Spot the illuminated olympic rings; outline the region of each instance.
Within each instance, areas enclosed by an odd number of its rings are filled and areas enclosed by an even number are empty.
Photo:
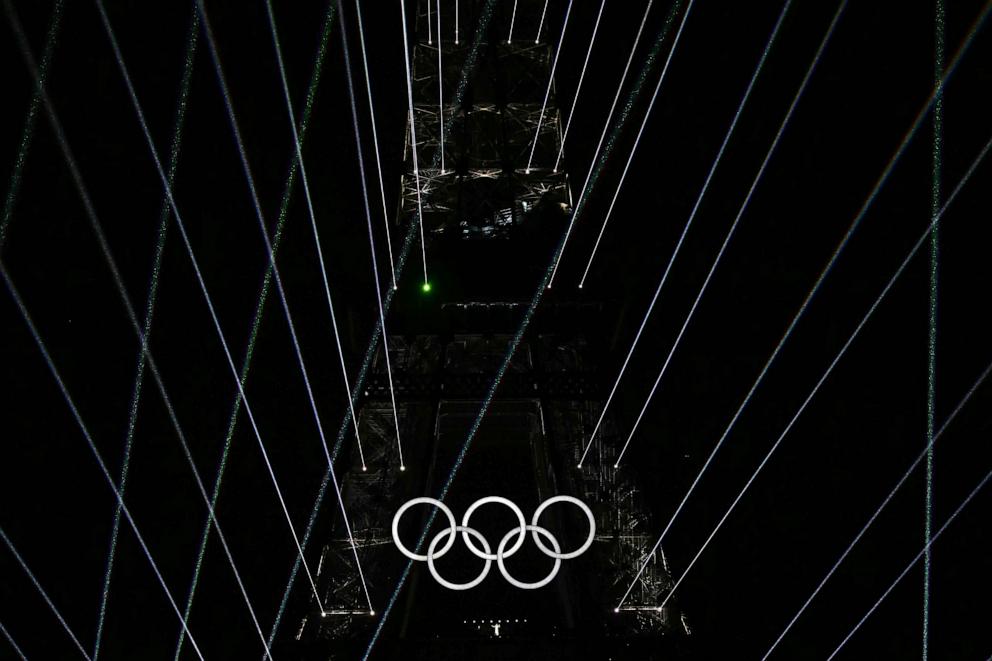
[[[553,580],[560,569],[562,560],[575,558],[584,553],[593,544],[595,533],[595,519],[591,510],[586,504],[574,497],[561,495],[547,499],[537,508],[528,524],[520,508],[510,500],[499,496],[484,497],[474,502],[465,512],[459,525],[450,509],[439,500],[427,497],[414,498],[402,505],[394,516],[392,523],[392,534],[394,542],[401,553],[412,560],[426,562],[430,573],[439,584],[451,590],[467,590],[477,586],[487,577],[495,559],[499,571],[509,583],[520,589],[531,590],[545,586]],[[548,506],[559,502],[569,503],[578,507],[585,515],[589,524],[589,532],[583,544],[576,550],[563,553],[558,541],[549,530],[538,525],[538,519]],[[426,554],[417,554],[406,547],[399,538],[399,522],[404,513],[413,506],[420,504],[428,504],[436,507],[444,514],[449,526],[436,535],[428,545]],[[505,560],[518,552],[526,540],[529,531],[537,547],[545,555],[554,559],[554,565],[547,577],[532,583],[522,582],[510,575],[505,566]],[[465,583],[453,583],[441,577],[435,566],[435,561],[445,555],[453,547],[459,532],[469,552],[486,562],[478,577]],[[507,532],[496,547],[495,554],[488,540],[478,531],[469,526],[470,517],[480,507],[489,504],[498,504],[507,507],[516,517],[518,525]]]

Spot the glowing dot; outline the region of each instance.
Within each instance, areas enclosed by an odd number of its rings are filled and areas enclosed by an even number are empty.
[[[614,609],[614,613],[619,613],[620,610],[618,606],[617,608]]]
[[[369,616],[375,616],[376,614],[374,610],[370,610],[369,614],[371,615]]]
[[[406,469],[404,465],[401,465],[400,467],[400,471],[405,471]]]
[[[430,283],[425,281],[422,285],[421,289],[424,293],[428,293],[431,291],[432,287]]]
[[[614,464],[613,467],[615,469],[619,468],[618,467],[618,464]]]
[[[367,466],[363,465],[362,467],[362,471],[367,471]]]
[[[577,464],[577,468],[581,469],[583,464],[579,463]]]

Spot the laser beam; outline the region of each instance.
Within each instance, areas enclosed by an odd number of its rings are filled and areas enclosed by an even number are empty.
[[[569,0],[564,18],[560,35],[553,60],[549,76],[548,84],[544,95],[537,125],[531,147],[530,153],[525,172],[530,173],[534,154],[540,133],[541,128],[546,110],[547,103],[554,80],[554,76],[564,40],[572,7],[572,0]]]
[[[926,543],[924,547],[906,566],[902,571],[834,650],[826,660],[831,661],[850,640],[879,606],[925,554],[930,551],[931,546],[955,519],[960,513],[992,478],[992,471],[989,471],[932,537]]]
[[[423,268],[423,281],[425,285],[429,285],[427,269],[425,241],[423,227],[421,188],[417,150],[417,145],[412,85],[412,75],[409,57],[409,49],[407,31],[407,21],[404,0],[400,0],[403,32],[404,59],[406,70],[406,80],[409,114],[410,142],[417,204],[417,221],[419,226]]]
[[[671,269],[692,223],[730,140],[759,75],[762,70],[793,0],[786,0],[764,48],[730,124],[693,206],[652,298],[644,315],[619,372],[581,456],[578,465],[580,469],[585,459],[605,416],[655,305],[666,282]]]
[[[346,32],[343,19],[339,22],[349,98],[351,108],[364,207],[367,221],[370,248],[380,326],[383,330],[383,354],[385,359],[395,430],[397,450],[400,470],[405,470],[399,427],[394,387],[385,322],[385,315],[379,281],[378,269],[366,180],[364,158],[352,77],[350,57]],[[344,14],[339,1],[339,13]],[[437,42],[440,49],[441,40]],[[352,411],[353,419],[356,414]]]
[[[579,288],[583,287],[608,223],[610,219],[621,189],[640,142],[656,101],[685,25],[694,4],[694,0],[690,0],[685,11],[662,69],[661,73],[638,131],[633,145],[628,154],[627,160],[618,183],[615,187],[612,199],[579,284]]]
[[[654,383],[616,460],[618,466],[630,444],[683,336],[734,234],[771,159],[775,152],[801,98],[847,5],[848,0],[844,0],[838,6],[797,91],[790,103],[789,107],[762,162],[709,270],[685,319]]]
[[[665,606],[700,556],[773,455],[795,423],[851,345],[910,262],[930,235],[931,230],[957,196],[963,186],[969,179],[992,147],[992,137],[986,143],[961,180],[948,197],[940,212],[930,223],[923,234],[914,245],[856,327],[831,362],[778,438],[764,457],[692,560],[666,596],[661,605]]]
[[[583,64],[573,100],[568,116],[562,136],[560,146],[553,169],[554,172],[557,172],[563,153],[564,147],[580,94],[589,62],[595,42],[602,14],[607,0],[602,0],[600,7],[598,11],[589,45]]]
[[[26,656],[21,648],[13,637],[3,624],[4,623],[0,622],[0,632],[7,641],[11,647],[23,661],[28,661]]]
[[[937,96],[947,83],[992,7],[992,2],[988,2],[973,24],[940,81],[934,88],[871,189],[856,213],[844,235],[839,242],[777,344],[709,455],[647,557],[651,557],[658,548],[714,458],[721,448],[743,411],[747,406],[807,308],[870,208],[901,158]],[[647,566],[646,560],[639,569],[627,595]]]
[[[980,375],[939,428],[934,431],[927,431],[928,443],[921,453],[915,459],[862,527],[799,609],[762,657],[762,661],[768,658],[787,634],[854,548],[900,489],[924,459],[929,458],[932,454],[935,444],[992,371],[991,362]],[[926,543],[930,542],[933,537],[927,536]]]
[[[0,537],[4,542],[8,549],[52,612],[56,617],[66,632],[80,652],[87,661],[92,661],[90,657],[69,625],[48,594],[7,535],[2,526],[0,526]],[[8,637],[8,638],[13,644],[13,639]]]
[[[632,46],[612,103],[605,122],[604,127],[592,159],[593,164],[590,168],[582,187],[575,209],[577,210],[583,205],[589,186],[590,180],[595,170],[595,163],[603,146],[610,124],[629,72],[635,53],[643,32],[650,11],[653,5],[654,0],[648,0],[639,28]],[[558,252],[551,276],[548,282],[548,289],[552,286],[563,250]],[[566,245],[579,213],[573,213],[565,234],[565,243]]]

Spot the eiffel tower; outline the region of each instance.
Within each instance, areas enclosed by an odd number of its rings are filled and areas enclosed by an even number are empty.
[[[337,466],[354,537],[376,614],[370,615],[349,539],[336,507],[325,506],[324,540],[315,579],[324,604],[301,603],[292,643],[303,659],[359,659],[373,635],[377,637],[376,657],[409,659],[584,658],[668,658],[690,640],[689,624],[675,603],[659,608],[671,578],[663,549],[653,552],[648,517],[635,483],[612,464],[619,447],[616,429],[607,417],[581,469],[577,463],[604,403],[598,360],[609,344],[611,314],[605,305],[557,297],[541,305],[505,373],[500,370],[538,281],[572,213],[573,201],[562,148],[562,126],[552,72],[563,11],[545,0],[418,0],[410,18],[417,34],[411,45],[413,113],[407,124],[398,209],[392,234],[397,243],[413,241],[406,279],[418,278],[421,223],[431,287],[397,299],[387,321],[389,356],[405,470],[400,470],[388,371],[381,343],[356,412],[365,461],[354,451]],[[527,592],[510,585],[495,570],[473,590],[453,591],[438,584],[421,561],[405,576],[406,560],[393,543],[390,526],[398,507],[413,497],[437,497],[456,465],[458,471],[444,500],[458,519],[475,499],[495,495],[513,500],[528,517],[547,498],[564,493],[590,505],[597,523],[590,551],[566,562],[548,586]],[[541,519],[565,550],[581,547],[589,527],[581,511],[561,505],[549,508]],[[486,506],[472,523],[494,545],[518,523],[508,509]],[[458,545],[437,565],[450,581],[470,581],[484,564]],[[550,571],[553,561],[528,545],[509,563],[524,581],[536,581]],[[413,508],[399,532],[411,548],[426,522],[430,507]],[[462,461],[458,457],[496,378],[500,384]],[[620,612],[613,608],[645,559],[650,560]],[[426,539],[443,530],[444,517],[439,515]],[[388,603],[391,611],[380,631],[377,626]]]

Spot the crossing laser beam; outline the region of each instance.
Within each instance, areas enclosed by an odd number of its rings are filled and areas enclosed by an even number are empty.
[[[612,103],[605,122],[603,130],[593,155],[593,164],[590,168],[582,187],[578,200],[566,231],[565,240],[566,245],[578,215],[578,210],[583,206],[591,178],[596,168],[596,160],[599,155],[609,129],[612,118],[618,103],[639,43],[651,9],[655,0],[648,0],[641,22],[633,43]],[[558,253],[551,277],[548,282],[548,289],[552,286],[563,250]]]
[[[906,566],[902,571],[839,644],[826,660],[831,661],[849,641],[888,596],[924,555],[929,552],[933,544],[961,512],[992,478],[992,471],[989,471],[985,476],[948,518],[945,522],[927,542],[924,547]]]
[[[903,474],[875,511],[834,563],[830,569],[794,615],[786,626],[762,657],[762,661],[768,658],[815,598],[886,507],[923,460],[931,456],[936,443],[992,371],[991,362],[980,375],[937,431],[927,432],[928,443]],[[933,537],[927,537],[926,542],[930,542]]]
[[[412,74],[410,65],[407,29],[407,21],[404,0],[400,0],[401,13],[403,29],[404,60],[406,69],[406,82],[409,112],[410,141],[417,205],[417,221],[419,226],[423,268],[423,280],[426,285],[429,281],[427,273],[426,250],[423,226],[423,217],[420,176],[418,157],[412,85]],[[430,4],[428,0],[428,8]]]
[[[546,109],[547,103],[554,80],[554,76],[564,40],[572,7],[572,0],[569,0],[563,22],[562,28],[556,49],[549,75],[549,79],[545,94],[543,99],[538,121],[525,172],[530,173],[531,167]]]
[[[57,384],[74,418],[97,461],[99,467],[115,496],[138,542],[169,602],[180,621],[200,661],[205,661],[201,651],[187,624],[152,555],[108,469],[92,438],[70,393],[25,305],[4,264],[0,260],[0,274],[41,354]],[[15,15],[10,0],[4,0],[4,7],[9,19],[15,26],[15,32],[23,48],[28,47],[19,20]],[[76,644],[86,659],[90,658],[76,639]],[[46,93],[41,92],[47,109],[49,103]],[[35,72],[33,56],[30,63]],[[61,129],[55,132],[61,134]]]
[[[283,57],[273,10],[271,0],[266,0],[266,9],[286,105],[288,118],[299,165],[299,169],[317,254],[336,346],[349,409],[355,422],[354,429],[363,469],[366,468],[357,418],[354,414],[353,400],[350,395],[351,391],[339,330],[332,300],[326,266],[316,221],[315,214],[298,131]],[[378,276],[376,276],[376,285],[378,288]]]
[[[358,555],[356,546],[325,436],[322,423],[310,382],[280,274],[275,258],[257,191],[231,97],[210,22],[203,0],[196,0],[214,67],[245,176],[271,266],[276,286],[293,342],[294,348],[326,459],[339,505],[347,531],[359,576],[370,610],[373,610],[364,575]],[[193,257],[191,246],[183,233],[185,242],[205,296],[209,300],[199,269]],[[231,368],[237,380],[236,370],[225,343],[225,350]],[[218,334],[223,338],[216,315],[211,311]],[[247,400],[243,393],[246,411],[251,416]],[[321,602],[313,585],[317,603]],[[156,163],[161,173],[161,168],[156,157]],[[150,138],[148,145],[154,149]],[[183,222],[179,221],[180,229]]]
[[[495,10],[496,0],[486,0],[480,13],[471,45],[463,62],[461,74],[454,93],[453,106],[460,106],[467,91],[471,73],[475,70],[488,29]],[[382,330],[377,319],[355,382],[353,397],[358,395],[363,387],[377,352],[379,339]],[[295,558],[270,634],[270,641],[274,640],[286,611],[290,595],[301,565],[299,558]],[[309,544],[330,480],[330,473],[326,472],[313,504],[303,539],[304,549]],[[407,225],[407,229],[397,262],[397,273],[401,274],[414,245],[417,234],[418,224],[414,218]],[[336,460],[343,445],[345,436],[350,423],[347,411],[339,429],[338,436],[331,456]],[[387,314],[396,291],[391,289],[386,296],[383,304]],[[450,115],[445,130],[450,133],[456,116]],[[436,153],[432,167],[437,167],[438,157]]]
[[[619,372],[577,465],[581,467],[597,434],[632,356],[666,281],[709,186],[745,107],[755,84],[762,70],[784,20],[793,1],[786,0],[764,48],[730,124],[694,203],[683,229],[652,298],[644,315]]]
[[[660,75],[637,133],[634,144],[630,150],[618,184],[614,187],[614,193],[578,287],[583,287],[603,236],[630,167],[657,99],[673,56],[677,47],[685,25],[694,4],[694,0],[690,0],[685,11],[664,64]]]
[[[388,343],[388,336],[385,330],[385,318],[378,269],[367,185],[363,150],[358,117],[347,37],[343,19],[343,9],[339,2],[339,12],[342,16],[339,22],[349,98],[352,115],[363,200],[369,235],[369,242],[380,325],[383,330],[383,353],[385,360],[391,401],[400,471],[405,470],[397,411],[395,394]],[[441,40],[437,42],[440,49]],[[356,415],[352,412],[353,420]]]
[[[835,356],[778,438],[752,474],[680,577],[675,583],[662,602],[661,607],[665,606],[715,535],[743,497],[825,381],[901,275],[909,263],[929,237],[933,227],[939,220],[992,147],[992,137],[986,143],[961,180],[948,197],[940,212],[934,218],[909,252],[844,344]]]
[[[87,661],[91,661],[90,655],[88,654],[71,628],[48,594],[7,535],[2,526],[0,526],[0,537],[4,542],[8,549],[52,612],[56,617],[66,632],[80,652]],[[16,644],[7,634],[7,636],[16,649]]]
[[[541,34],[545,20],[547,11],[548,5],[549,0],[545,0],[542,11],[536,35],[534,41],[535,44],[539,43]]]
[[[990,0],[976,19],[945,72],[941,80],[935,87],[914,120],[853,218],[848,228],[823,268],[753,383],[726,427],[650,552],[646,557],[650,558],[658,548],[709,466],[723,445],[737,421],[750,401],[811,302],[875,200],[901,158],[937,96],[946,85],[992,7]],[[644,561],[623,599],[628,595],[633,586],[643,573],[648,563]]]
[[[318,43],[318,47],[302,113],[299,124],[301,142],[305,140],[326,55],[329,38],[336,13],[336,2],[331,1],[328,5]],[[272,269],[267,267],[264,273],[252,320],[239,380],[242,388],[246,387],[248,375],[253,359],[262,318],[272,283]],[[211,506],[216,507],[227,466],[242,403],[241,390],[236,390],[228,422],[223,449],[219,461],[211,499]],[[298,161],[294,155],[289,160],[289,166],[272,241],[274,251],[278,251],[284,235],[283,230],[288,217],[288,211],[298,170]],[[189,618],[197,590],[212,526],[208,517],[204,522],[183,618]],[[173,661],[178,661],[184,640],[184,631],[180,630]],[[349,429],[348,418],[339,435],[339,444],[343,443],[344,437]],[[274,643],[274,635],[268,639],[270,649]],[[330,477],[322,483],[325,490]],[[303,548],[307,548],[304,540]]]
[[[508,44],[512,43],[512,38],[516,15],[518,2],[515,0],[512,9],[511,18],[507,42]]]
[[[146,344],[138,351],[136,373],[128,414],[124,450],[118,484],[122,494],[126,494],[126,490],[140,401],[142,396],[146,365],[145,351],[152,326],[171,211],[167,199],[163,199],[160,206],[158,231],[142,328]],[[171,186],[174,181],[177,168],[198,41],[199,28],[198,15],[194,9],[187,35],[183,69],[175,117],[174,129],[170,148],[168,178]],[[93,653],[94,661],[98,659],[102,642],[111,582],[115,561],[121,521],[121,509],[118,503],[114,511],[110,542],[100,601]]]
[[[564,147],[580,94],[589,62],[595,42],[603,11],[607,0],[602,0],[595,21],[591,38],[583,64],[573,100],[568,116],[562,136],[560,146],[553,169],[554,172],[557,172],[563,153]]]
[[[795,111],[847,5],[848,0],[843,0],[839,5],[798,88],[753,180],[745,197],[691,306],[673,344],[618,456],[615,465],[619,464],[630,444],[657,389],[712,278],[749,204],[758,185],[788,126]]]

